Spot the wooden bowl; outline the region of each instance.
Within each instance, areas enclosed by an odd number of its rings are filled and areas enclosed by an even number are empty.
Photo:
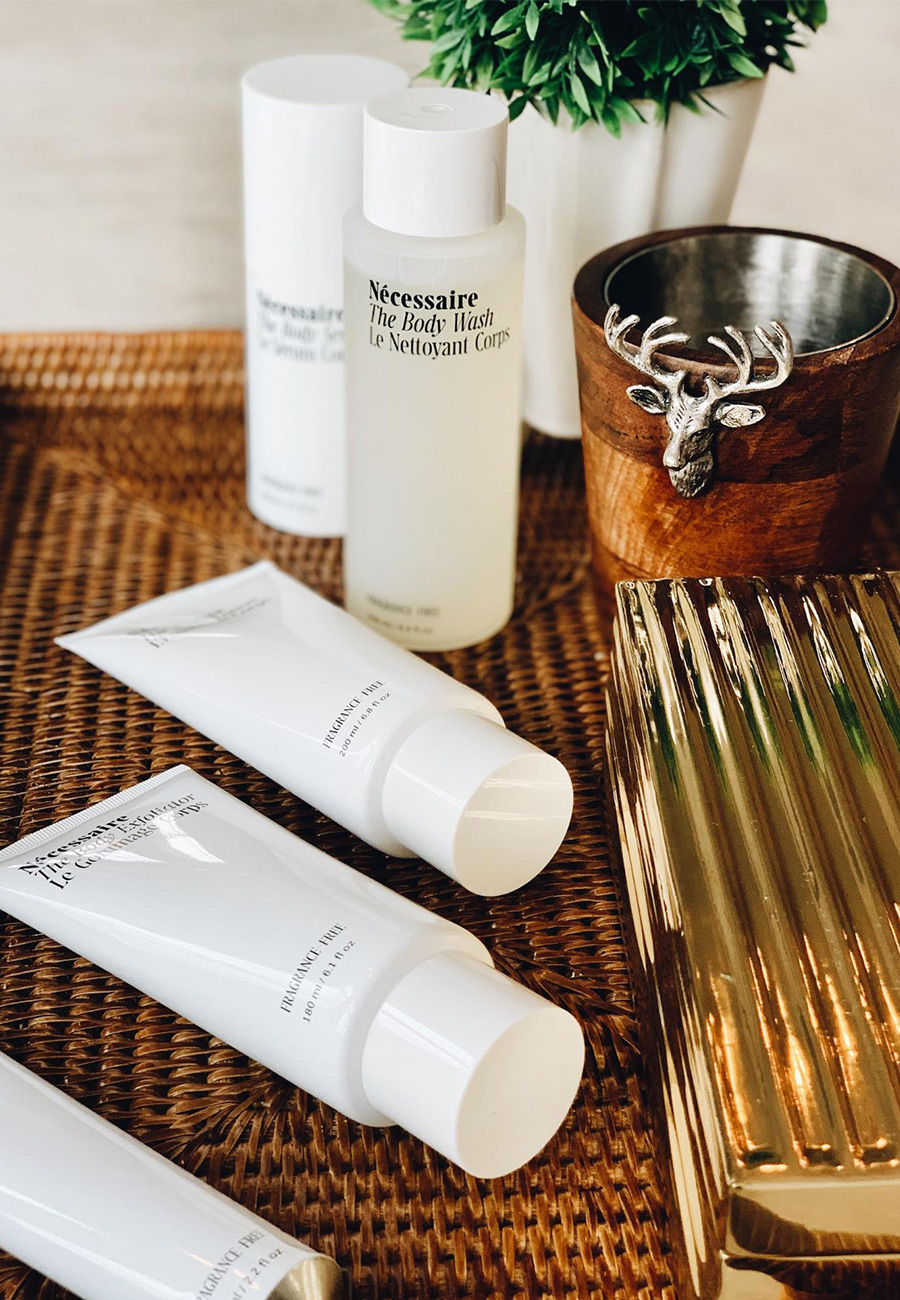
[[[883,259],[851,246],[793,232],[712,225],[661,232],[616,245],[590,260],[576,276],[573,301],[587,494],[595,571],[603,598],[623,579],[845,570],[859,554],[900,409],[900,270]],[[698,389],[707,373],[725,381],[736,372],[705,339],[730,324],[751,335],[755,326],[781,320],[794,338],[796,353],[793,371],[783,384],[762,394],[765,414],[746,427],[714,429],[714,467],[709,486],[694,497],[680,496],[662,460],[670,436],[665,417],[637,407],[626,391],[631,385],[652,383],[607,347],[602,322],[614,302],[642,319],[628,337],[639,343],[641,329],[660,315],[671,315],[691,338],[683,347],[665,349],[660,358],[663,368],[687,370],[687,385]],[[755,340],[754,375],[773,367]]]

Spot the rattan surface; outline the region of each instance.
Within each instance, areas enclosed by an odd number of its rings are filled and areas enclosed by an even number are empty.
[[[4,843],[181,760],[335,856],[470,928],[490,945],[501,967],[575,1011],[588,1031],[588,1064],[576,1107],[556,1140],[523,1171],[494,1183],[469,1178],[400,1130],[376,1131],[356,1125],[149,999],[15,921],[3,920],[0,953],[0,1049],[242,1203],[339,1259],[362,1297],[672,1297],[660,1160],[644,1101],[640,1056],[602,786],[606,652],[589,579],[579,446],[534,437],[525,452],[518,602],[513,620],[501,635],[473,649],[433,657],[437,663],[494,699],[513,728],[562,758],[576,781],[576,819],[558,859],[526,890],[497,900],[477,899],[422,863],[391,862],[167,714],[52,644],[52,637],[165,591],[269,557],[331,597],[339,594],[339,544],[285,537],[252,520],[244,506],[240,338],[228,333],[0,339],[3,474],[0,480],[0,577],[3,583],[0,832]],[[0,1296],[50,1300],[59,1290],[0,1255]],[[880,559],[898,563],[890,511],[878,520],[874,545]]]

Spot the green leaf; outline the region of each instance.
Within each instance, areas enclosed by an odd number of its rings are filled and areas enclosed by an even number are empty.
[[[437,78],[443,85],[451,81],[459,63],[459,53],[455,51],[449,54],[445,60],[441,63],[437,74]]]
[[[515,121],[527,105],[529,101],[527,97],[523,95],[511,101],[508,106],[509,110],[509,118],[510,122]]]
[[[827,21],[827,0],[813,0],[812,8],[809,12],[805,21],[810,28],[815,31]]]
[[[454,47],[462,43],[465,35],[464,30],[461,29],[447,32],[434,42],[432,49],[432,53],[441,53]]]
[[[591,116],[591,106],[583,83],[577,73],[571,73],[569,80],[572,97],[575,103],[587,116]]]
[[[518,7],[501,15],[491,28],[491,35],[495,36],[507,31],[514,27],[518,26],[521,20],[520,12]]]
[[[614,96],[610,96],[607,102],[609,106],[617,113],[620,120],[623,121],[643,123],[645,120],[634,104],[627,100]]]
[[[549,72],[550,64],[545,64],[535,70],[533,74],[525,84],[529,87],[539,85],[546,82]]]
[[[610,108],[604,107],[602,111],[602,120],[607,129],[617,138],[621,136],[621,126],[618,115]]]
[[[521,79],[525,86],[530,84],[535,72],[538,59],[540,56],[540,50],[538,46],[532,43],[526,55],[522,66]]]
[[[724,116],[723,111],[715,104],[698,91],[696,95],[696,100],[703,104],[708,111]],[[696,101],[692,98],[691,102],[687,106],[698,113],[702,111]]]
[[[747,28],[743,17],[739,9],[728,6],[721,9],[721,15],[724,20],[739,36],[744,37],[747,35]]]
[[[764,73],[759,67],[743,54],[736,52],[728,52],[728,60],[732,68],[743,76],[751,78],[756,78],[763,77]]]
[[[603,86],[603,74],[596,57],[588,45],[580,45],[578,52],[578,62],[583,72],[598,86]]]
[[[490,51],[485,51],[480,58],[475,68],[475,85],[480,90],[485,90],[489,88],[493,74],[494,68],[494,59]]]
[[[525,25],[527,34],[530,40],[534,41],[538,30],[539,22],[539,11],[535,0],[531,0],[525,18]]]

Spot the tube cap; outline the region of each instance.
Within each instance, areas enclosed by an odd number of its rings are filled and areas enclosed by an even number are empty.
[[[383,790],[382,813],[390,833],[408,848],[474,892],[488,897],[505,893],[528,883],[553,857],[565,836],[573,811],[572,781],[561,762],[501,726],[467,709],[455,709],[434,716],[414,731],[402,745],[389,769]]]
[[[561,1125],[576,1095],[584,1064],[584,1039],[575,1017],[470,955],[451,951],[426,960],[400,981],[380,1009],[365,1044],[362,1062],[363,1086],[374,1106],[476,1177],[500,1177],[520,1167],[540,1151]]]
[[[412,236],[453,237],[478,233],[500,222],[505,214],[507,107],[498,99],[469,90],[437,87],[407,89],[382,95],[368,103],[365,114],[363,209],[366,219],[384,229]]]

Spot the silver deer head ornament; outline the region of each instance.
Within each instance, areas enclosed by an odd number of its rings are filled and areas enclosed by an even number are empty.
[[[654,355],[665,346],[687,344],[690,335],[681,331],[664,332],[677,323],[675,317],[661,317],[647,326],[639,346],[626,342],[625,335],[640,320],[636,314],[620,319],[620,306],[612,305],[603,323],[607,344],[615,354],[653,380],[656,386],[634,385],[626,389],[631,401],[649,413],[665,415],[669,433],[662,461],[678,494],[693,498],[707,487],[713,475],[716,424],[730,429],[752,425],[765,417],[765,410],[761,405],[736,403],[732,398],[779,387],[790,375],[793,364],[793,344],[787,331],[780,322],[771,321],[771,333],[757,326],[754,334],[775,360],[775,369],[770,373],[752,378],[753,358],[747,337],[731,325],[723,329],[728,338],[709,336],[708,342],[723,352],[737,369],[737,377],[727,382],[710,375],[703,376],[703,392],[693,393],[686,388],[687,369],[666,370]]]

